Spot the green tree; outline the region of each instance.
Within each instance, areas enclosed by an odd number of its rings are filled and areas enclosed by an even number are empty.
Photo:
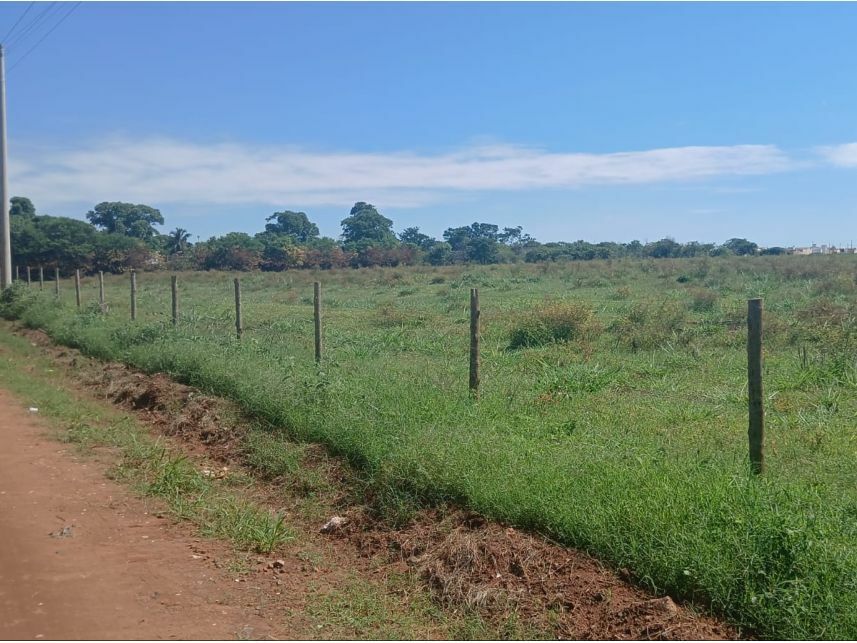
[[[363,202],[357,202],[352,208],[349,216],[341,222],[342,228],[342,239],[347,245],[365,241],[387,246],[395,245],[396,237],[392,230],[393,222],[379,213],[373,205]]]
[[[36,215],[36,211],[32,201],[28,198],[15,196],[10,199],[10,215],[14,217],[21,217],[29,219],[33,219]]]
[[[647,244],[643,250],[645,255],[655,258],[667,258],[680,256],[681,252],[682,246],[674,240],[670,238],[666,238]]]
[[[266,218],[267,223],[265,227],[265,231],[271,233],[290,236],[298,243],[305,244],[314,239],[318,238],[320,233],[317,225],[309,220],[305,212],[295,212],[287,210],[282,212],[276,212]]]
[[[446,241],[451,247],[459,261],[474,261],[480,263],[492,263],[497,261],[499,253],[499,241],[500,237],[498,225],[475,222],[469,226],[450,228],[444,231],[443,236]]]
[[[451,245],[446,242],[441,242],[437,241],[428,250],[426,256],[426,260],[429,264],[437,266],[451,264],[453,260],[453,251]]]
[[[731,238],[723,244],[724,247],[730,250],[737,255],[747,255],[756,254],[758,249],[758,245],[743,238]]]
[[[184,229],[179,227],[167,234],[165,241],[165,249],[168,254],[176,254],[185,252],[189,246],[190,233]]]
[[[204,251],[203,265],[204,269],[227,270],[237,270],[248,271],[259,267],[265,245],[259,240],[245,233],[232,232],[220,237],[214,237],[205,242],[204,248],[200,249]]]
[[[159,210],[146,205],[117,202],[101,202],[86,214],[86,218],[94,225],[109,233],[121,234],[146,241],[153,241],[157,232],[153,225],[162,225],[165,221]]]
[[[429,236],[420,232],[418,227],[408,227],[399,236],[399,240],[403,243],[412,245],[423,250],[430,248],[435,242],[435,240]]]

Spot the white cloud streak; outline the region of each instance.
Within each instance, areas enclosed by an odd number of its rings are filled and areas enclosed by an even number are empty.
[[[819,147],[815,149],[827,162],[840,167],[857,167],[857,142],[837,145]]]
[[[443,199],[449,193],[567,188],[612,184],[645,184],[706,179],[712,177],[768,174],[792,169],[793,161],[775,145],[753,145],[669,148],[601,154],[561,153],[508,145],[478,146],[444,154],[320,152],[291,147],[258,146],[230,143],[203,144],[167,139],[110,139],[99,144],[73,149],[34,149],[18,156],[11,165],[11,191],[48,205],[119,200],[164,204],[192,204],[349,205],[359,199],[394,207],[412,207]]]

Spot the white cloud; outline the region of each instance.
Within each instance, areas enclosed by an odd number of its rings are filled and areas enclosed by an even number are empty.
[[[837,166],[846,167],[857,167],[857,142],[837,145],[819,147],[815,150],[830,163]]]
[[[321,152],[286,146],[258,146],[230,143],[202,144],[166,139],[112,139],[91,146],[67,149],[33,149],[12,159],[10,184],[13,194],[24,194],[45,205],[118,200],[154,203],[199,204],[348,205],[357,200],[368,200],[387,206],[412,207],[440,199],[452,192],[572,188],[603,184],[643,184],[700,179],[728,175],[755,175],[783,171],[793,167],[790,158],[776,146],[756,145],[669,148],[601,154],[560,153],[509,145],[482,145],[444,154]]]

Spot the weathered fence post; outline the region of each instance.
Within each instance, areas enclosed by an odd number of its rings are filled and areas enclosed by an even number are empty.
[[[178,322],[178,299],[177,280],[177,276],[173,275],[171,278],[172,319],[172,323],[175,327]]]
[[[469,388],[471,393],[474,397],[478,397],[479,392],[480,344],[480,315],[479,296],[477,288],[472,288],[470,292],[470,359]]]
[[[99,271],[98,275],[99,281],[99,301],[100,309],[102,313],[106,312],[104,281],[103,271]]]
[[[55,295],[58,300],[60,293],[59,281],[60,277],[59,269],[57,265],[54,272],[54,280],[55,284],[54,285]]]
[[[135,321],[137,316],[137,290],[136,271],[132,269],[130,272],[130,317],[132,321]]]
[[[15,267],[15,280],[16,282],[20,281],[19,271],[19,267],[17,264]]]
[[[315,335],[315,358],[316,362],[320,362],[322,353],[321,311],[321,286],[320,282],[314,282],[314,313]]]
[[[31,285],[31,267],[27,265],[26,269],[27,279],[27,286],[30,287]]]
[[[43,267],[41,264],[39,267],[39,286],[40,290],[43,290],[44,284],[44,272]]]
[[[752,471],[756,474],[762,473],[764,469],[763,447],[764,429],[764,417],[762,375],[762,317],[763,303],[761,298],[748,300],[748,340],[747,344],[748,362],[749,438],[749,454]]]
[[[243,326],[241,304],[242,306],[241,297],[240,279],[235,277],[234,282],[235,315],[235,323],[237,338],[240,340],[243,334]]]
[[[75,289],[75,293],[76,305],[79,309],[81,306],[81,295],[80,274],[80,270],[76,268],[74,277]]]

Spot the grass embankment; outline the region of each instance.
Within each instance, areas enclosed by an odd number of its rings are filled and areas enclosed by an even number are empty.
[[[105,359],[120,360],[147,371],[161,371],[234,401],[299,440],[321,442],[366,470],[387,512],[405,517],[419,503],[450,500],[584,549],[633,572],[640,584],[703,604],[764,636],[788,638],[854,638],[857,634],[857,481],[854,469],[857,371],[853,360],[855,263],[851,257],[787,257],[774,259],[657,261],[446,269],[389,269],[243,276],[246,334],[241,342],[233,338],[230,276],[215,273],[180,275],[182,321],[175,329],[170,326],[168,275],[140,275],[140,319],[128,322],[126,277],[107,279],[111,312],[102,316],[90,302],[82,313],[74,310],[70,284],[63,282],[61,307],[48,294],[16,292],[3,306],[4,314],[45,330],[58,341]],[[768,432],[767,473],[755,479],[748,474],[746,451],[746,297],[762,295],[766,299],[765,370]],[[478,403],[467,395],[467,289],[480,287],[483,313],[483,388]],[[320,369],[312,361],[311,280],[324,280],[326,354]],[[83,297],[92,303],[94,286],[89,283]]]

